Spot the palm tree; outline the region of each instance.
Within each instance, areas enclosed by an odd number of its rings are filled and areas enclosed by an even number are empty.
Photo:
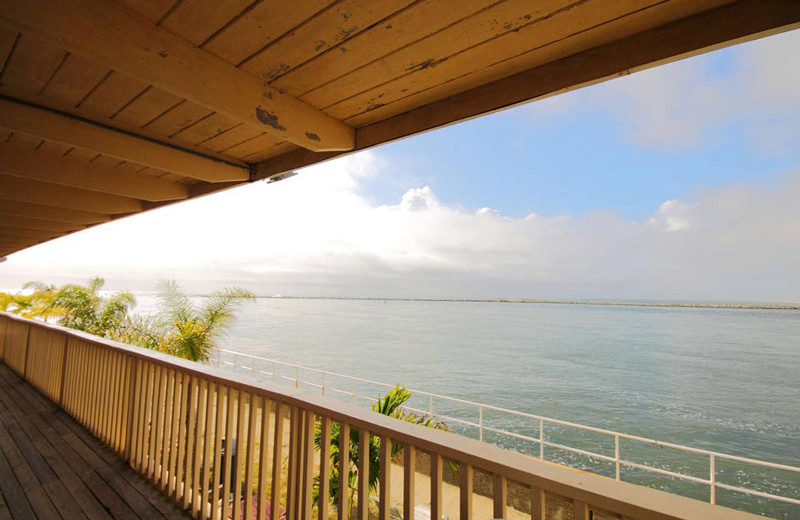
[[[431,415],[419,415],[409,411],[404,408],[405,403],[411,398],[412,394],[405,386],[397,385],[383,397],[379,395],[376,403],[371,406],[372,410],[383,415],[430,428],[448,431],[449,427],[442,421]],[[332,423],[331,428],[330,451],[331,467],[329,478],[329,499],[335,504],[339,492],[340,428],[339,423]],[[358,466],[360,453],[359,446],[359,431],[351,428],[350,435],[350,468],[348,476],[349,498],[349,504],[354,505],[353,496],[357,490]],[[372,493],[377,489],[380,471],[380,438],[376,436],[369,436],[369,488]],[[321,427],[318,423],[315,433],[315,446],[318,451],[321,445]],[[392,459],[402,449],[402,445],[392,442],[391,453]],[[319,500],[318,477],[316,481],[313,494],[315,503]]]
[[[173,355],[194,361],[207,362],[220,335],[235,319],[234,309],[245,300],[254,300],[254,295],[249,291],[236,287],[227,288],[213,293],[199,306],[195,306],[181,290],[177,282],[169,280],[161,283],[158,297],[159,311],[155,316],[137,316],[129,317],[126,328],[114,338],[139,346],[158,350]]]
[[[131,293],[123,291],[104,298],[99,293],[105,283],[102,277],[92,277],[86,286],[75,284],[67,284],[57,290],[46,307],[48,311],[54,313],[59,316],[59,325],[87,332],[99,336],[112,337],[125,326],[129,312],[135,305],[135,299]]]
[[[22,290],[14,294],[4,292],[0,293],[0,310],[15,313],[27,318],[43,318],[46,322],[49,317],[57,316],[58,312],[49,306],[58,288],[53,285],[47,285],[40,282],[32,281],[34,282],[27,282],[22,286]]]

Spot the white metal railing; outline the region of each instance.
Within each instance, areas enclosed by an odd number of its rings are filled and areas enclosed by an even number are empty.
[[[405,406],[407,410],[417,413],[434,415],[434,400],[472,408],[477,411],[477,422],[436,411],[437,418],[466,427],[476,429],[479,441],[485,441],[486,433],[493,433],[511,439],[533,443],[538,447],[538,458],[545,461],[545,448],[551,448],[613,465],[613,479],[622,480],[622,467],[675,478],[709,487],[708,501],[712,504],[717,504],[717,490],[722,489],[751,496],[800,506],[800,467],[765,461],[686,446],[546,417],[495,406],[409,388],[418,401],[421,396],[426,401],[427,409],[416,406]],[[344,396],[356,403],[360,401],[374,403],[376,397],[359,394],[358,385],[367,385],[385,391],[394,387],[394,385],[224,349],[217,349],[214,361],[218,367],[245,371],[256,377],[269,377],[273,381],[293,384],[295,388],[308,387],[317,389],[324,395]],[[720,472],[718,467],[720,461],[746,464],[755,468],[776,470],[786,472],[797,479],[796,496],[765,492],[743,485],[738,486],[719,481]],[[623,458],[621,440],[631,441],[641,446],[671,449],[688,454],[707,457],[708,478]],[[613,441],[613,456],[549,440],[545,436],[546,426],[559,426],[597,434]],[[534,437],[485,424],[485,412],[493,412],[516,418],[531,420],[538,424],[538,436]],[[300,372],[319,376],[316,382],[302,379]],[[348,382],[349,390],[331,384],[331,380]],[[562,464],[577,466],[574,462],[563,460],[555,460]],[[580,469],[599,474],[605,473],[582,466]],[[280,372],[288,368],[289,375]],[[763,484],[765,479],[755,479]]]

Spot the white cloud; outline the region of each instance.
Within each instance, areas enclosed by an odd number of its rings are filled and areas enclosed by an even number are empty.
[[[646,70],[581,90],[568,96],[557,96],[533,103],[528,112],[538,120],[556,117],[567,117],[599,107],[609,112],[624,123],[628,139],[637,145],[670,149],[702,148],[716,131],[732,122],[745,131],[754,149],[766,153],[780,153],[800,147],[800,87],[800,29],[754,41],[720,52],[729,53],[728,70],[709,70],[719,55],[705,55]]]
[[[266,294],[486,297],[505,296],[554,297],[605,297],[743,299],[796,299],[800,291],[800,181],[800,175],[788,176],[779,187],[736,186],[707,190],[692,197],[665,201],[645,222],[626,222],[610,211],[580,215],[507,217],[488,207],[475,213],[441,204],[428,186],[410,190],[394,205],[375,206],[358,193],[359,180],[382,169],[380,159],[370,152],[305,169],[298,177],[274,184],[259,183],[107,224],[12,255],[0,268],[0,286],[15,286],[28,279],[61,281],[103,274],[116,287],[149,288],[157,277],[169,276],[184,280],[190,288],[203,289],[236,282]]]

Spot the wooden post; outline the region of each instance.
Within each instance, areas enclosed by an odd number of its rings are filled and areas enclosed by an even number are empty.
[[[362,427],[359,431],[358,468],[357,514],[358,520],[368,520],[369,493],[370,441],[370,436],[369,431]]]
[[[330,457],[331,435],[331,422],[328,417],[320,416],[320,429],[321,433],[320,446],[320,469],[318,511],[318,520],[328,520],[329,499],[330,489]]]
[[[132,441],[134,429],[134,419],[138,401],[136,398],[138,389],[136,384],[140,366],[140,359],[130,359],[130,372],[128,394],[128,409],[126,431],[124,442],[124,460],[130,463],[132,456]]]
[[[64,399],[66,379],[67,365],[67,358],[69,339],[68,335],[64,335],[64,344],[61,368],[61,373],[58,404],[60,408],[64,409]]]
[[[380,489],[379,520],[389,520],[390,516],[391,484],[391,463],[392,441],[387,435],[382,435],[380,441]]]
[[[431,520],[442,520],[442,482],[443,478],[442,465],[442,459],[441,455],[435,452],[430,452],[430,500]],[[503,518],[496,515],[495,518]]]
[[[349,495],[348,497],[349,485],[350,457],[350,425],[345,423],[340,423],[339,443],[340,453],[339,461],[340,463],[339,471],[338,494],[338,503],[337,520],[347,520],[349,517]]]
[[[404,448],[404,511],[403,516],[404,520],[414,520],[415,496],[416,450],[413,445],[407,444]]]
[[[28,359],[30,339],[32,325],[28,324],[27,338],[26,338],[24,358],[23,373],[23,379],[28,380]]]
[[[471,465],[465,462],[461,462],[459,470],[460,484],[460,520],[469,520],[472,518],[473,484],[473,469]]]

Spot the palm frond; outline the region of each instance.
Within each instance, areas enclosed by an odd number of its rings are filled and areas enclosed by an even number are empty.
[[[158,302],[162,319],[167,322],[175,320],[185,320],[194,314],[194,310],[187,296],[181,292],[180,284],[173,280],[161,280],[158,285]]]

